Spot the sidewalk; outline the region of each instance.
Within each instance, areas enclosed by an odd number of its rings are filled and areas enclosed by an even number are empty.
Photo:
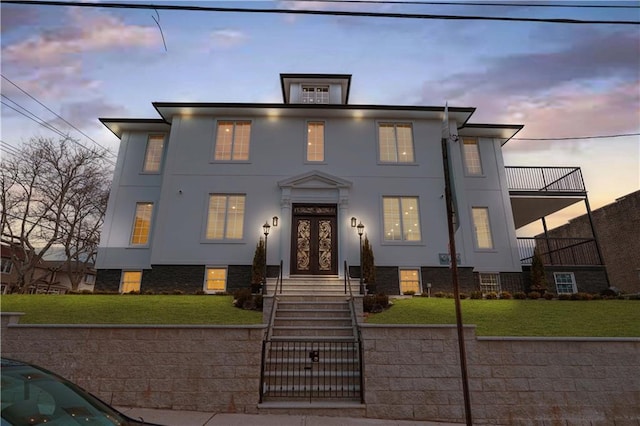
[[[167,426],[457,426],[461,424],[421,421],[391,420],[319,416],[294,415],[240,414],[218,413],[209,413],[189,411],[160,410],[156,409],[117,407],[121,412],[135,419],[142,418],[146,421]]]

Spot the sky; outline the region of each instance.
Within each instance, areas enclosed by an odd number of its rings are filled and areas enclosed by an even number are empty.
[[[352,75],[350,104],[418,105],[476,107],[471,123],[525,124],[517,138],[566,138],[561,140],[511,140],[502,148],[506,166],[581,166],[592,210],[612,202],[617,198],[640,189],[640,135],[613,138],[571,139],[567,138],[640,133],[640,25],[574,24],[473,20],[407,19],[380,17],[182,11],[15,4],[0,3],[0,7],[1,29],[1,135],[3,154],[34,136],[59,137],[56,133],[34,122],[37,117],[88,146],[98,143],[117,153],[118,139],[97,121],[99,117],[159,118],[151,104],[155,101],[186,102],[282,102],[279,73],[336,73]],[[563,2],[513,1],[503,6],[300,1],[168,2],[149,0],[132,4],[185,5],[245,8],[541,18],[559,18],[640,22],[640,2],[567,1]],[[583,202],[547,218],[550,228],[586,212]],[[628,6],[620,9],[575,7],[587,5]],[[539,224],[523,231],[533,236]],[[573,7],[538,7],[542,5],[569,5]]]

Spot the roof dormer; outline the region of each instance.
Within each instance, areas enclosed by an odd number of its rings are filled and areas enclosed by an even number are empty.
[[[348,100],[351,78],[351,74],[280,74],[284,104],[347,104]]]

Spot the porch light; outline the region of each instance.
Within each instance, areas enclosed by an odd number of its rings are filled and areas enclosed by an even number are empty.
[[[276,227],[278,226],[278,222],[279,218],[276,216],[275,215],[272,219],[272,224],[275,228]]]
[[[351,220],[351,227],[356,227],[357,221],[356,217],[352,217]]]
[[[271,226],[267,223],[269,222],[265,222],[265,224],[263,226],[263,232],[266,238],[269,234]]]
[[[364,229],[364,225],[360,222],[357,226],[357,231],[359,236],[361,237],[363,235]]]

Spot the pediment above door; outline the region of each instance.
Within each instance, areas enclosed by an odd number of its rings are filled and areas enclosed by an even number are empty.
[[[279,188],[297,188],[304,189],[308,188],[319,189],[338,189],[349,188],[353,185],[350,181],[316,170],[314,170],[309,172],[288,178],[278,182]]]

